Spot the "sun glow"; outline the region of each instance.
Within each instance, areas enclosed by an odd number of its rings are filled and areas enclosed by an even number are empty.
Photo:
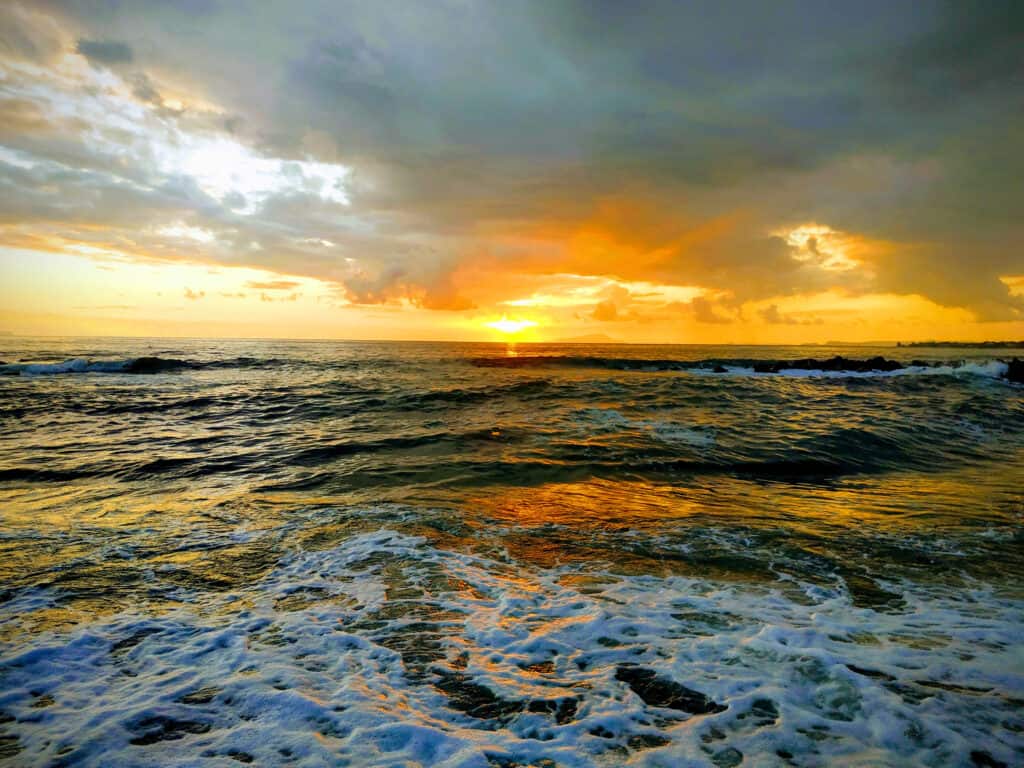
[[[511,319],[503,315],[501,319],[487,323],[486,326],[506,334],[515,334],[538,325],[535,321],[523,319]]]
[[[789,246],[793,248],[793,258],[801,262],[815,264],[828,271],[844,271],[853,269],[859,266],[859,262],[851,254],[855,243],[853,238],[828,226],[810,223],[803,225],[789,231],[781,231],[774,233],[784,238]]]

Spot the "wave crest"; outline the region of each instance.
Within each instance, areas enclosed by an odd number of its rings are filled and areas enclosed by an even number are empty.
[[[85,358],[72,358],[61,362],[45,363],[29,362],[0,364],[0,374],[11,375],[36,376],[89,373],[98,374],[126,374],[147,375],[186,370],[229,368],[253,368],[272,367],[284,362],[273,358],[263,359],[248,357],[208,361],[199,361],[153,356],[142,356],[117,360],[93,360]]]
[[[502,356],[476,357],[467,359],[471,365],[484,368],[526,369],[537,368],[586,368],[619,371],[652,372],[681,372],[699,374],[809,376],[898,375],[974,375],[992,378],[1003,378],[1018,382],[1024,381],[1024,362],[1017,359],[1006,361],[996,359],[981,361],[932,361],[916,360],[905,363],[880,356],[864,359],[835,356],[831,358],[775,359],[711,358],[696,360],[648,359],[563,355],[528,355],[512,357]]]

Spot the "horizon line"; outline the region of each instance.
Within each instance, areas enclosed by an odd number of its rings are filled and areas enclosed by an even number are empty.
[[[238,341],[318,342],[353,343],[409,343],[526,345],[561,344],[583,346],[603,346],[610,345],[635,346],[750,347],[775,347],[884,346],[913,345],[959,345],[972,346],[986,344],[1024,344],[1024,340],[1016,338],[988,339],[978,341],[935,339],[909,340],[886,340],[872,339],[856,341],[831,340],[818,342],[783,343],[741,342],[690,342],[626,341],[611,339],[595,341],[564,339],[536,340],[499,339],[489,340],[470,339],[464,340],[419,338],[415,339],[373,338],[240,336],[140,335],[106,334],[27,334],[0,331],[0,340],[9,338],[70,339],[160,339]]]

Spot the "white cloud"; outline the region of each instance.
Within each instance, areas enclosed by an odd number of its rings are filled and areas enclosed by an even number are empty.
[[[169,238],[190,240],[201,243],[211,243],[217,238],[212,231],[198,227],[186,225],[180,222],[173,225],[164,227],[156,230],[157,234]]]
[[[112,70],[90,67],[81,55],[66,53],[57,66],[46,69],[22,62],[4,62],[9,70],[0,80],[0,98],[33,102],[48,121],[77,138],[77,151],[67,152],[56,161],[66,165],[98,165],[112,175],[144,187],[155,187],[174,178],[187,177],[203,192],[241,214],[253,214],[271,197],[294,194],[312,195],[330,204],[349,205],[346,183],[351,171],[346,165],[311,160],[276,157],[261,152],[221,130],[223,114],[171,110],[136,98],[131,84]],[[49,158],[34,158],[30,136],[21,153],[5,149],[0,159],[27,169]]]

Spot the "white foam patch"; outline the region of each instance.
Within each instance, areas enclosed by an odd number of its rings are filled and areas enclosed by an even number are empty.
[[[0,372],[30,376],[66,374],[71,373],[113,373],[122,372],[134,361],[130,360],[93,361],[83,358],[76,358],[56,363],[33,363],[11,364],[0,366]]]
[[[608,408],[590,408],[579,411],[579,417],[588,424],[601,431],[615,431],[630,430],[645,434],[658,441],[670,444],[684,444],[695,447],[712,447],[715,443],[715,435],[713,430],[706,427],[688,426],[679,422],[667,419],[633,419],[627,417],[617,410]]]
[[[4,646],[0,660],[0,709],[15,719],[3,727],[18,737],[18,764],[46,764],[59,759],[81,766],[138,765],[252,764],[426,766],[542,765],[545,758],[560,766],[736,764],[738,752],[754,765],[776,765],[780,749],[805,765],[970,764],[969,752],[979,749],[1008,764],[1020,764],[1024,749],[1018,705],[1024,689],[1019,629],[1024,621],[1024,604],[982,588],[956,593],[903,586],[906,612],[889,614],[854,608],[844,591],[789,584],[750,586],[686,578],[627,577],[563,569],[534,570],[512,563],[432,548],[422,538],[379,530],[354,537],[329,551],[293,553],[254,587],[202,600],[156,617],[134,612],[99,620],[70,635],[40,634]],[[440,638],[440,657],[424,665],[462,675],[506,702],[575,700],[576,712],[560,723],[550,713],[521,707],[503,719],[472,718],[426,677],[413,680],[394,640],[410,640],[413,651],[429,647],[429,637]],[[638,664],[705,694],[728,709],[702,717],[651,707],[614,674],[621,664]]]

